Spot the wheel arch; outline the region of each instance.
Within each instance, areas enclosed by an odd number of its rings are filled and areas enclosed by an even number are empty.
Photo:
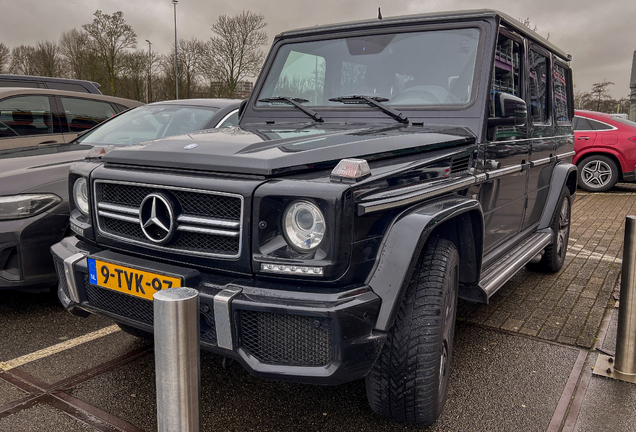
[[[562,162],[557,164],[553,170],[549,193],[539,224],[538,230],[551,230],[550,226],[554,215],[558,210],[558,206],[561,193],[563,187],[567,187],[570,193],[571,204],[575,198],[577,183],[577,166],[569,163]]]
[[[611,149],[608,149],[604,151],[595,150],[591,150],[585,153],[579,154],[576,161],[577,169],[582,160],[590,156],[603,156],[607,157],[611,159],[616,163],[619,168],[619,180],[623,180],[624,165],[622,156],[617,152]]]
[[[376,326],[376,330],[387,331],[392,325],[405,292],[405,286],[424,248],[430,239],[436,237],[447,239],[456,245],[460,258],[460,285],[468,284],[472,285],[478,282],[482,263],[484,230],[483,229],[483,215],[480,203],[474,199],[455,195],[451,197],[445,197],[430,203],[408,209],[395,218],[385,236],[374,268],[367,279],[367,283],[382,300]]]

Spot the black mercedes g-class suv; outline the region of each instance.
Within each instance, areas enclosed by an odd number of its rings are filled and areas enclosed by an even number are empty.
[[[317,384],[337,384],[366,377],[369,404],[377,413],[410,423],[431,424],[440,415],[446,396],[458,298],[484,303],[524,265],[558,272],[565,259],[576,176],[573,155],[572,77],[568,55],[515,20],[499,12],[482,10],[397,17],[316,27],[278,34],[251,97],[242,108],[239,126],[159,140],[108,152],[72,167],[69,179],[72,236],[52,247],[60,278],[59,299],[71,313],[82,316],[92,312],[112,318],[125,331],[135,334],[153,331],[153,292],[185,285],[200,291],[200,339],[203,348],[237,360],[255,376]]]

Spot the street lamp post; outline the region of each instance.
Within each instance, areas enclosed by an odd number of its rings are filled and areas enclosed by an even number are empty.
[[[174,12],[175,34],[175,83],[176,99],[179,99],[178,90],[179,86],[178,85],[178,69],[177,62],[178,64],[177,58],[178,60],[177,51],[177,16],[176,9],[178,1],[179,0],[172,0],[172,2],[174,6]]]
[[[152,44],[151,41],[147,40],[146,41],[149,45],[149,59],[148,78],[147,99],[147,103],[153,102],[152,101],[152,90],[151,86],[152,66],[152,47],[151,49]]]

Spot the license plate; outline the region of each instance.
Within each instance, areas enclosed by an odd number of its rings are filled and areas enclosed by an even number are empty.
[[[101,287],[124,293],[149,300],[153,300],[153,294],[159,290],[178,287],[182,287],[182,278],[155,273],[119,265],[92,258],[88,258],[89,279],[91,284]]]

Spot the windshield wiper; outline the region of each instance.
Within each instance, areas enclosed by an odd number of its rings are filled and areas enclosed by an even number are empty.
[[[345,104],[363,104],[365,103],[374,106],[395,119],[400,122],[405,123],[409,122],[408,118],[402,113],[380,102],[386,102],[390,100],[383,97],[374,97],[362,95],[351,95],[349,96],[345,96],[330,98],[329,101],[336,102],[341,102]]]
[[[320,114],[308,108],[301,105],[300,103],[309,102],[309,100],[301,98],[297,98],[281,96],[274,97],[264,98],[257,100],[260,102],[276,102],[289,104],[294,106],[313,119],[317,122],[322,122],[324,121]]]

